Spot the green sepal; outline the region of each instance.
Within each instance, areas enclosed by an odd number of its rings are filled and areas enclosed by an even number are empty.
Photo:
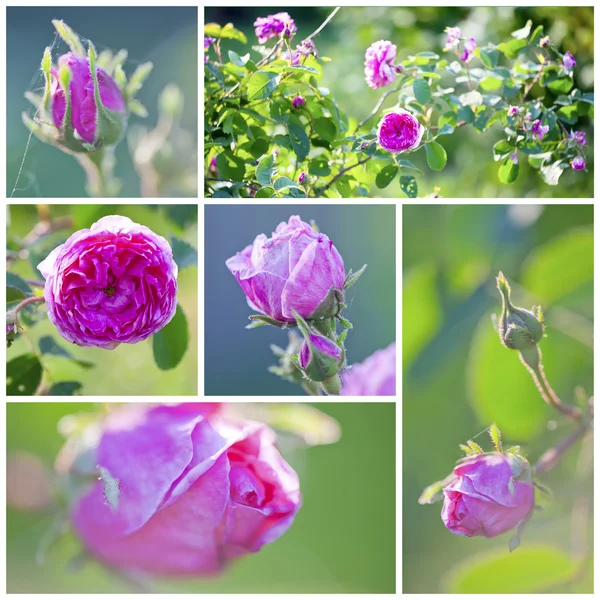
[[[44,111],[48,112],[50,106],[51,92],[51,73],[52,59],[50,47],[46,47],[43,56],[41,63],[41,69],[44,75],[45,84],[43,97],[41,101],[41,105]]]
[[[142,87],[144,82],[150,74],[153,68],[153,63],[147,62],[138,66],[137,68],[129,80],[126,87],[126,94],[129,98],[133,98]]]
[[[354,273],[351,268],[345,277],[346,278],[342,287],[344,291],[349,288],[356,283],[362,274],[363,274],[367,267],[367,263],[358,271]]]
[[[443,500],[443,489],[452,483],[456,478],[453,474],[447,475],[447,477],[440,481],[435,482],[425,488],[418,500],[418,503],[422,505],[431,504]]]
[[[73,53],[79,55],[77,56],[85,57],[86,53],[78,35],[62,20],[55,20],[51,20],[57,32],[63,40],[69,47]]]
[[[345,296],[343,290],[339,290],[333,287],[332,286],[324,299],[319,303],[314,312],[310,315],[309,320],[318,320],[331,318],[337,316],[340,311],[340,305],[344,303]]]
[[[467,446],[470,448],[474,455],[475,454],[484,454],[484,452],[481,446],[475,442],[471,440],[467,440]]]
[[[246,329],[253,329],[265,325],[270,325],[275,326],[282,329],[292,327],[295,325],[287,322],[282,322],[265,315],[250,315],[249,319],[253,322],[246,326]]]
[[[489,429],[489,434],[494,447],[497,452],[502,452],[502,448],[501,433],[499,429],[496,424],[492,424]]]
[[[339,395],[341,390],[341,379],[339,374],[336,374],[331,377],[321,382],[321,387],[327,395]]]

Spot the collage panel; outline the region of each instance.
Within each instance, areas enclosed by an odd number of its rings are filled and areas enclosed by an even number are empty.
[[[75,6],[63,7],[41,6],[32,11],[30,6],[9,6],[6,13],[7,54],[13,58],[7,62],[6,85],[6,197],[10,199],[27,198],[140,197],[198,197],[198,7],[154,6]]]
[[[311,594],[395,593],[395,550],[395,403],[370,402],[300,404],[286,403],[172,403],[168,404],[51,402],[9,402],[7,406],[7,593],[98,594],[160,593]],[[375,505],[368,518],[357,518]]]
[[[392,205],[230,205],[212,204],[205,206],[205,303],[205,395],[210,396],[270,396],[303,395],[396,396],[396,207]]]
[[[204,55],[205,70],[204,193],[207,198],[336,198],[384,197],[393,199],[466,198],[593,198],[594,7],[533,7],[489,6],[470,7],[288,6],[250,7],[222,6],[205,8]]]
[[[7,223],[6,396],[198,396],[198,270],[197,265],[198,211],[197,205],[69,204],[11,204],[6,207]]]
[[[403,266],[402,535],[403,593],[503,594],[516,593],[591,593],[593,589],[593,455],[594,205],[521,203],[510,205],[453,205],[403,206]],[[419,567],[427,561],[426,573]]]

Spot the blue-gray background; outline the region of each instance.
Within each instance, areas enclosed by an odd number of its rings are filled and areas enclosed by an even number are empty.
[[[138,65],[150,60],[155,67],[138,96],[149,112],[147,119],[131,116],[130,122],[152,127],[156,124],[158,95],[168,83],[175,83],[183,90],[185,107],[181,125],[196,138],[198,121],[197,7],[24,7],[7,8],[7,120],[7,195],[12,193],[30,133],[21,121],[21,112],[35,113],[33,107],[24,97],[25,90],[33,91],[40,83],[40,63],[45,47],[52,45],[55,32],[51,19],[62,19],[81,36],[92,40],[98,52],[107,49],[117,51],[122,48],[128,50],[128,58],[123,67],[129,77]],[[32,136],[19,182],[14,197],[85,197],[85,179],[82,169],[73,158]],[[124,140],[117,147],[116,176],[123,181],[122,197],[135,197],[140,195],[138,178],[133,166]],[[69,49],[61,42],[56,48],[63,53]],[[53,57],[55,62],[58,54],[54,50]]]
[[[351,206],[319,205],[281,206],[206,205],[205,210],[205,395],[303,395],[300,386],[284,381],[267,371],[268,366],[276,363],[268,345],[276,344],[284,348],[287,344],[287,333],[269,326],[247,331],[248,316],[255,312],[248,305],[240,287],[225,265],[226,260],[249,245],[260,232],[270,236],[278,224],[293,215],[299,215],[306,222],[314,219],[322,232],[329,236],[344,259],[345,269],[358,270],[365,262],[369,265],[362,277],[347,293],[344,315],[355,326],[348,334],[346,345],[349,363],[360,362],[377,349],[385,347],[395,340],[396,318],[395,205]]]

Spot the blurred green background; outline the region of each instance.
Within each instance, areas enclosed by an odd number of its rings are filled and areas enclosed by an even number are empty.
[[[446,530],[440,518],[441,504],[421,506],[416,502],[424,487],[447,476],[462,453],[457,445],[471,439],[492,450],[488,434],[473,438],[494,422],[500,427],[506,444],[520,445],[533,463],[546,450],[568,436],[574,427],[543,401],[517,353],[502,346],[490,318],[501,310],[501,298],[495,287],[495,277],[501,269],[512,286],[515,306],[543,305],[548,335],[540,342],[547,379],[564,402],[574,404],[576,386],[583,386],[588,396],[593,392],[593,205],[518,205],[404,206],[403,217],[403,593],[466,592],[590,592],[592,588],[592,559],[579,577],[574,576],[577,565],[571,554],[571,512],[578,498],[592,499],[592,473],[581,466],[580,449],[572,449],[555,469],[541,478],[554,494],[541,513],[536,512],[525,531],[520,548],[508,554],[509,533],[494,539],[459,537]],[[593,532],[591,520],[583,523],[584,538]],[[475,564],[496,560],[500,562],[476,571]],[[572,576],[575,583],[565,583]]]
[[[151,591],[161,593],[395,593],[395,403],[366,403],[319,403],[317,408],[336,419],[341,425],[342,439],[333,445],[282,450],[284,457],[299,473],[304,504],[292,527],[282,538],[234,564],[223,576],[214,579],[158,580]],[[82,571],[66,573],[66,564],[78,551],[78,544],[71,535],[48,552],[44,566],[35,564],[35,556],[41,538],[51,525],[53,512],[28,513],[7,508],[7,592],[12,593],[120,593],[135,591],[94,562],[86,563]],[[37,456],[49,470],[63,441],[56,430],[57,422],[64,415],[94,409],[93,404],[73,403],[9,403],[7,407],[7,448],[9,460],[15,450],[23,450]]]
[[[55,341],[78,359],[93,362],[96,366],[87,370],[66,358],[44,355],[43,360],[54,381],[80,381],[83,385],[81,395],[197,395],[198,330],[198,267],[192,266],[178,271],[178,300],[187,318],[189,329],[189,344],[183,359],[175,369],[163,371],[154,363],[151,338],[134,345],[122,344],[113,350],[94,348],[81,348],[62,339],[45,315],[31,327],[24,326],[25,331],[20,333],[12,347],[7,350],[7,361],[32,350],[27,338],[37,347],[40,337],[51,335]],[[8,270],[28,279],[44,279],[35,267],[56,247],[64,242],[75,231],[89,227],[103,216],[116,214],[128,217],[168,239],[172,234],[198,248],[197,205],[150,205],[146,206],[114,204],[106,205],[44,205],[53,219],[68,216],[73,217],[73,226],[40,238],[23,256],[7,265]],[[8,247],[28,234],[39,221],[38,208],[34,205],[13,205],[7,207],[8,235]],[[45,313],[45,308],[40,308],[38,312]]]
[[[340,108],[350,116],[360,120],[373,108],[384,90],[371,90],[364,81],[364,53],[373,42],[382,39],[391,40],[397,47],[398,62],[421,51],[441,52],[446,40],[444,29],[448,26],[459,26],[467,37],[474,36],[481,47],[489,42],[497,44],[510,37],[510,32],[523,27],[530,18],[535,26],[542,25],[555,44],[564,51],[570,51],[576,56],[575,85],[583,91],[593,91],[594,12],[592,7],[409,7],[343,7],[314,40],[320,55],[332,58],[331,62],[323,63],[322,85],[330,89]],[[443,171],[434,173],[427,167],[424,150],[409,157],[426,175],[417,177],[420,195],[431,194],[436,185],[441,197],[593,197],[593,129],[587,116],[577,126],[587,132],[589,141],[586,150],[588,173],[565,171],[558,186],[549,187],[525,161],[521,161],[518,181],[510,186],[499,183],[497,172],[500,164],[493,161],[492,146],[503,135],[498,125],[480,135],[471,127],[465,127],[453,135],[444,137],[442,143],[448,153],[448,163]],[[231,23],[247,35],[249,42],[247,47],[235,41],[223,40],[224,56],[230,48],[242,55],[257,41],[252,24],[257,17],[287,11],[298,25],[297,42],[313,32],[332,11],[332,7],[303,8],[297,7],[244,7],[205,8],[205,22]],[[383,191],[371,185],[371,194],[392,197],[403,196],[397,180]],[[382,108],[393,106],[395,101],[392,94]],[[533,89],[533,97],[540,93]]]
[[[224,264],[226,260],[252,243],[257,235],[264,233],[269,237],[280,222],[285,221],[292,215],[299,215],[306,223],[314,219],[320,230],[332,240],[344,260],[346,272],[351,268],[356,271],[366,263],[368,267],[360,279],[347,293],[343,316],[354,324],[346,340],[348,364],[361,362],[376,350],[388,346],[395,338],[396,309],[395,216],[396,207],[392,205],[351,206],[321,205],[253,205],[206,205],[205,213],[205,395],[305,395],[300,386],[283,380],[267,371],[267,367],[277,362],[269,346],[273,344],[283,347],[287,346],[288,336],[286,332],[269,326],[247,331],[248,317],[255,312],[248,305],[240,286]]]
[[[33,115],[32,105],[24,98],[25,91],[36,91],[43,83],[39,65],[45,48],[52,45],[55,33],[51,19],[62,19],[82,37],[92,40],[98,52],[107,49],[117,51],[122,48],[128,50],[128,59],[123,66],[129,77],[138,65],[147,61],[153,62],[154,68],[138,96],[150,113],[144,120],[131,115],[130,123],[154,127],[158,116],[157,104],[159,94],[168,83],[174,83],[182,90],[185,103],[181,126],[197,138],[198,114],[197,73],[197,8],[172,6],[156,7],[22,7],[7,7],[7,55],[11,57],[7,64],[6,84],[7,104],[7,196],[13,191],[24,154],[25,160],[14,197],[86,197],[84,171],[74,158],[53,147],[43,143],[33,136],[26,152],[29,131],[22,123],[21,114],[24,110]],[[123,182],[122,197],[140,197],[139,178],[133,166],[126,143],[123,139],[117,147],[115,175]],[[54,60],[69,49],[61,41],[53,51]]]

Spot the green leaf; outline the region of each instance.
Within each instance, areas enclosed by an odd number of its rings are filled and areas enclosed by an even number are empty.
[[[231,22],[222,27],[216,23],[209,23],[204,25],[204,35],[210,37],[223,38],[237,40],[243,44],[247,44],[247,39],[244,33],[236,29]]]
[[[314,120],[314,129],[319,136],[323,139],[329,142],[333,142],[336,138],[337,132],[336,128],[334,124],[330,119],[324,117],[320,117]]]
[[[593,105],[594,103],[594,94],[593,92],[591,93],[585,93],[581,96],[580,100],[584,102],[586,102]]]
[[[175,315],[171,321],[159,331],[153,335],[152,340],[154,359],[157,366],[162,370],[169,370],[175,368],[181,361],[188,347],[189,334],[187,320],[181,307],[178,303]]]
[[[262,158],[259,163],[256,170],[256,177],[258,181],[262,186],[266,187],[271,185],[272,178],[275,171],[274,166],[274,158],[271,154]]]
[[[494,447],[497,452],[502,452],[501,432],[500,431],[496,424],[492,424],[489,429],[489,434]]]
[[[428,164],[431,169],[437,171],[441,170],[445,167],[447,159],[446,151],[439,143],[435,142],[431,142],[425,145],[426,155]]]
[[[418,198],[418,185],[415,177],[411,175],[404,175],[400,177],[400,187],[404,194],[405,193],[408,198]]]
[[[271,103],[270,107],[269,112],[271,118],[278,123],[285,123],[289,120],[290,116],[289,111],[289,106],[282,102],[276,101]]]
[[[331,172],[328,162],[328,160],[326,156],[321,155],[311,160],[309,164],[309,174],[322,177],[328,176]]]
[[[28,353],[19,356],[9,361],[6,368],[7,384],[6,392],[8,396],[26,396],[33,395],[37,389],[42,379],[43,370],[42,365],[36,355],[32,353]]]
[[[454,594],[521,594],[546,592],[572,579],[578,571],[580,562],[562,550],[549,545],[536,544],[523,547],[518,552],[508,553],[503,549],[480,552],[454,565],[448,575],[446,592]]]
[[[6,272],[6,283],[7,287],[16,290],[18,290],[19,294],[16,294],[14,298],[11,295],[11,299],[17,299],[20,297],[24,298],[29,297],[34,295],[33,289],[19,276],[10,272]]]
[[[446,123],[439,130],[437,134],[437,138],[438,137],[445,135],[449,135],[453,133],[454,131],[454,127]]]
[[[456,114],[459,119],[468,123],[473,123],[475,116],[473,111],[470,106],[463,106],[458,110]]]
[[[502,140],[498,142],[493,146],[494,160],[497,161],[504,158],[515,151],[513,143],[507,140]]]
[[[428,83],[425,79],[416,79],[413,83],[413,90],[415,97],[419,103],[423,104],[427,104],[431,99],[431,91],[430,87]]]
[[[558,160],[554,162],[555,163],[542,165],[540,168],[540,173],[544,182],[548,184],[553,186],[558,184],[559,179],[563,172],[561,165],[562,161]]]
[[[220,153],[216,158],[217,167],[221,176],[226,179],[229,179],[235,182],[243,180],[245,174],[246,162],[243,158],[236,156],[229,150]]]
[[[397,174],[399,169],[397,165],[392,164],[385,167],[380,171],[377,174],[375,182],[377,187],[381,189],[385,188],[393,181]]]
[[[273,188],[269,186],[261,188],[257,191],[254,197],[257,198],[269,198],[274,196],[275,192],[274,188]]]
[[[173,235],[170,238],[170,242],[173,253],[173,258],[179,269],[180,270],[190,266],[197,266],[198,262],[198,253],[196,249],[191,246],[188,242]]]
[[[257,100],[261,100],[270,97],[278,86],[280,79],[280,75],[270,72],[260,70],[253,73],[247,84],[248,101]]]
[[[531,20],[528,20],[526,24],[523,28],[517,30],[511,33],[512,37],[519,40],[526,39],[529,35],[531,30],[532,22]]]
[[[504,82],[502,78],[494,76],[489,76],[485,78],[480,82],[480,88],[486,91],[490,91],[497,90],[503,87]]]
[[[502,43],[497,47],[498,51],[502,52],[506,57],[512,60],[516,59],[518,55],[527,45],[527,39],[514,39],[507,42]]]
[[[82,367],[88,369],[94,366],[94,363],[75,358],[68,350],[58,345],[56,341],[50,336],[43,336],[39,341],[39,347],[41,355],[50,355],[67,358]]]
[[[519,164],[514,162],[512,159],[508,158],[504,162],[499,169],[498,173],[500,181],[505,184],[509,184],[513,183],[517,180],[519,172]]]
[[[541,25],[534,30],[529,40],[529,44],[533,46],[537,45],[542,37],[543,37],[543,26]]]
[[[278,178],[274,181],[273,186],[276,191],[280,191],[287,188],[295,188],[300,189],[301,186],[295,181],[285,176],[283,176]]]
[[[496,67],[498,63],[499,57],[499,53],[497,50],[488,48],[482,48],[480,52],[480,58],[485,67],[492,69]]]
[[[228,52],[229,60],[234,64],[243,68],[250,59],[250,54],[248,53],[241,58],[235,51],[229,50]]]
[[[298,162],[303,162],[308,155],[310,148],[310,140],[303,126],[294,122],[290,122],[288,125],[289,138],[292,145],[293,150],[296,155]]]
[[[79,393],[82,388],[82,384],[80,382],[70,381],[62,381],[54,384],[49,390],[48,395],[53,396],[69,396],[80,395]]]
[[[395,160],[396,164],[401,168],[413,170],[417,172],[422,175],[424,173],[410,161],[406,159],[400,159],[398,154],[397,156],[396,154]]]
[[[568,77],[560,77],[547,82],[547,87],[553,92],[557,95],[563,95],[569,93],[573,86],[573,82],[572,78]]]
[[[576,124],[578,120],[578,104],[573,105],[561,107],[557,112],[557,116],[561,121],[566,123],[572,125]]]

